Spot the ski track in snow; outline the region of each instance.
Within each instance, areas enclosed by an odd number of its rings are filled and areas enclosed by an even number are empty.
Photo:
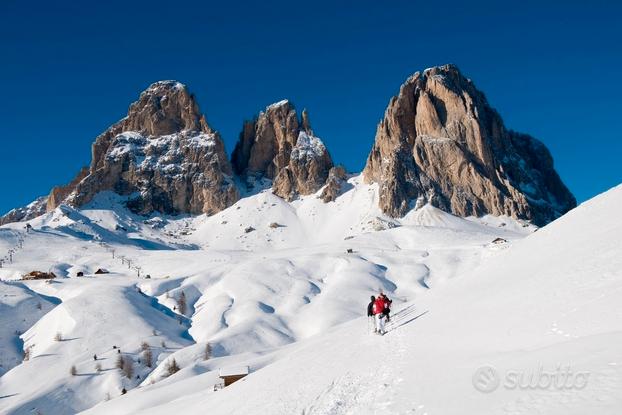
[[[377,348],[373,354],[361,354],[361,350],[369,351],[368,346],[361,349],[352,344],[352,351],[359,360],[370,363],[363,374],[350,372],[333,380],[327,389],[314,399],[312,404],[302,410],[301,415],[338,415],[381,414],[392,413],[392,405],[398,392],[398,388],[404,381],[402,375],[403,367],[402,363],[405,359],[408,348],[403,335],[398,329],[402,325],[414,321],[417,317],[412,318],[416,311],[413,306],[409,306],[395,313],[391,322],[387,324],[387,333],[383,336],[379,336],[370,332],[365,345]],[[419,414],[425,406],[420,404],[406,413],[410,414]]]

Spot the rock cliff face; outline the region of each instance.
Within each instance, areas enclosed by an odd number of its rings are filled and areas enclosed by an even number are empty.
[[[68,184],[63,186],[58,186],[54,187],[47,198],[46,203],[46,211],[50,211],[54,209],[65,200],[74,191],[81,181],[89,175],[89,167],[83,167],[80,171],[76,177]]]
[[[337,197],[342,193],[344,184],[346,183],[347,178],[347,174],[343,166],[335,166],[330,169],[328,178],[326,182],[326,185],[321,193],[320,198],[326,203],[328,203],[336,200]]]
[[[24,221],[31,219],[46,213],[46,209],[48,198],[47,196],[43,196],[36,199],[36,200],[25,206],[13,209],[4,215],[0,217],[0,226],[10,223]]]
[[[123,195],[133,195],[127,205],[138,213],[149,213],[155,211],[167,213],[203,213],[212,214],[224,209],[237,201],[239,196],[231,177],[232,172],[220,135],[208,125],[195,100],[184,85],[175,81],[161,81],[151,85],[129,109],[128,116],[99,136],[93,145],[92,158],[89,175],[80,181],[66,201],[72,205],[81,206],[88,202],[100,191],[111,190]]]
[[[277,195],[291,201],[298,195],[307,195],[318,191],[326,182],[330,170],[333,165],[331,158],[322,141],[313,135],[307,112],[303,110],[301,119],[299,119],[294,106],[286,100],[269,106],[252,121],[246,122],[232,156],[232,162],[235,172],[244,178],[251,188],[257,179],[266,178],[273,181],[273,192]]]
[[[128,197],[128,207],[137,213],[146,214],[156,211],[167,213],[213,214],[230,206],[240,198],[233,176],[237,174],[250,190],[261,178],[270,180],[274,194],[290,201],[301,195],[310,195],[324,187],[319,197],[326,203],[336,200],[345,187],[347,176],[343,167],[335,167],[325,145],[314,135],[306,110],[299,117],[292,103],[285,100],[269,106],[253,120],[245,123],[229,163],[219,134],[208,125],[193,96],[185,86],[175,81],[162,81],[152,84],[129,109],[128,115],[96,138],[92,148],[92,162],[67,185],[53,188],[48,197],[41,197],[26,207],[15,209],[0,218],[0,224],[31,219],[64,203],[79,207],[89,203],[99,192],[109,190]],[[491,108],[483,94],[454,65],[444,65],[413,74],[401,87],[398,95],[392,98],[377,129],[375,141],[363,173],[367,183],[379,183],[380,208],[389,216],[398,217],[426,202],[460,216],[491,214],[526,219],[538,225],[546,224],[575,206],[576,202],[555,171],[551,155],[542,143],[527,135],[508,130],[495,110]]]
[[[127,117],[115,124],[98,137],[92,147],[92,161],[90,167],[81,171],[69,185],[54,188],[47,198],[45,210],[49,211],[64,203],[79,207],[91,201],[97,193],[107,190],[129,196],[128,207],[138,213],[150,213],[156,211],[173,214],[182,212],[195,214],[204,213],[212,214],[226,208],[238,200],[239,195],[232,179],[232,170],[219,134],[209,127],[194,98],[181,83],[174,81],[161,81],[153,84],[141,94],[139,100],[130,106]],[[19,220],[25,220],[42,213],[38,211],[24,216]]]
[[[364,170],[365,181],[379,183],[381,210],[395,218],[403,215],[418,202],[428,202],[446,211],[462,216],[490,214],[503,215],[530,220],[539,225],[548,223],[575,206],[576,202],[555,171],[551,155],[542,143],[527,135],[507,130],[497,112],[490,107],[484,95],[476,89],[472,81],[464,77],[455,65],[446,65],[415,73],[401,87],[398,95],[391,99],[383,120],[378,125],[375,142]]]

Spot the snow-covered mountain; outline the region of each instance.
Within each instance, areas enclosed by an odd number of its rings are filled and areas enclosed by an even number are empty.
[[[548,413],[582,413],[589,408],[612,414],[620,411],[621,358],[619,350],[622,283],[618,208],[622,199],[622,186],[580,206],[536,233],[530,224],[503,217],[459,218],[426,204],[398,220],[384,215],[377,206],[378,188],[351,176],[341,197],[327,205],[318,198],[322,190],[289,203],[266,190],[245,196],[229,208],[211,216],[139,216],[124,208],[125,197],[106,191],[78,210],[64,205],[32,221],[29,233],[19,223],[0,227],[0,251],[13,250],[13,261],[1,267],[3,326],[0,347],[4,374],[0,379],[0,412],[14,414],[66,414],[89,410],[95,414],[188,413],[252,414],[429,413],[527,413],[534,408]],[[590,383],[580,390],[499,390],[485,395],[473,387],[472,377],[479,366],[493,365],[499,372],[556,370],[556,364],[571,364],[573,372],[591,372]],[[386,337],[371,335],[364,315],[369,296],[382,288],[394,301],[394,320]],[[221,369],[248,365],[251,375],[225,389],[213,391]],[[23,281],[19,278],[32,270],[54,272],[56,279]],[[131,380],[117,366],[120,355],[133,370]],[[145,348],[149,348],[153,367],[146,366]],[[168,375],[173,358],[181,370]],[[186,305],[183,315],[179,307],[182,292]],[[205,360],[206,344],[212,351]],[[24,350],[29,359],[19,361]]]
[[[0,410],[18,414],[36,407],[46,413],[71,413],[88,408],[108,398],[118,397],[123,386],[128,390],[175,379],[162,379],[167,359],[174,358],[182,368],[178,376],[214,371],[229,362],[248,363],[361,315],[370,293],[383,288],[401,305],[461,274],[533,230],[532,226],[506,218],[461,219],[428,205],[397,221],[383,215],[377,207],[377,186],[363,184],[359,175],[347,181],[346,190],[335,202],[325,203],[314,194],[289,203],[267,189],[239,200],[236,204],[212,216],[167,217],[162,215],[138,216],[123,206],[126,198],[111,192],[100,193],[80,210],[63,205],[53,211],[28,222],[33,228],[28,233],[20,223],[0,227],[0,250],[15,249],[12,262],[0,269],[0,278],[15,294],[3,295],[7,317],[27,320],[9,327],[2,343],[4,370],[9,370],[0,380]],[[127,379],[114,367],[119,354],[133,359],[139,379]],[[52,272],[58,277],[51,281],[20,281],[22,276],[34,270]],[[142,342],[151,345],[154,363],[152,369],[140,364]],[[206,343],[210,342],[214,358],[204,362],[201,357]],[[188,306],[181,316],[177,302],[183,292]],[[499,236],[509,241],[501,246],[489,244]],[[27,349],[29,360],[22,362],[18,357]],[[95,274],[98,269],[109,270],[110,274]],[[74,365],[79,376],[68,374]],[[62,340],[54,341],[58,332]]]
[[[508,131],[480,92],[451,65],[413,75],[390,102],[364,173],[350,174],[334,163],[324,143],[311,128],[308,112],[299,113],[287,99],[271,105],[245,124],[230,162],[218,132],[210,127],[187,88],[174,80],[153,83],[129,109],[128,115],[96,138],[90,166],[80,171],[72,182],[0,219],[0,414],[168,414],[172,412],[230,414],[340,414],[587,413],[619,413],[622,408],[622,357],[619,351],[622,310],[620,186],[580,206],[542,228],[536,228],[571,209],[576,203],[556,174],[549,154],[537,140]],[[393,301],[393,318],[385,337],[372,334],[365,314],[369,296],[383,290]],[[538,385],[543,373],[557,380],[561,371],[587,382],[560,387]],[[243,379],[222,389],[220,373],[237,373],[237,367],[249,372]],[[524,380],[538,378],[534,386]]]
[[[198,373],[194,367],[179,372],[177,382],[172,379],[94,408],[88,414],[148,414],[193,413],[243,414],[256,413],[285,414],[594,414],[619,414],[622,408],[622,223],[618,212],[622,202],[622,185],[582,205],[538,232],[514,243],[510,247],[437,289],[417,293],[414,301],[401,304],[395,312],[389,333],[384,338],[369,334],[365,317],[360,317],[318,336],[304,340],[269,355],[253,356],[237,361],[262,369],[222,391],[212,392],[208,387],[214,380],[214,372]],[[327,313],[319,312],[315,318],[323,321]]]
[[[283,100],[268,106],[251,121],[245,121],[229,162],[220,134],[208,124],[194,97],[185,85],[171,80],[152,83],[130,106],[126,117],[114,124],[94,140],[90,166],[81,170],[69,184],[53,188],[48,197],[42,197],[25,207],[15,208],[0,218],[0,225],[34,218],[63,204],[78,207],[86,205],[101,191],[111,191],[130,197],[125,202],[133,212],[144,214],[159,212],[171,214],[214,214],[232,205],[244,193],[269,180],[275,194],[289,201],[314,193],[328,185],[321,199],[327,203],[337,199],[344,177],[343,166],[335,166],[327,148],[311,128],[308,111],[303,110],[300,117],[291,101]],[[381,122],[363,174],[366,183],[378,183],[380,190],[378,205],[385,214],[402,218],[417,204],[428,203],[458,216],[506,215],[544,225],[576,206],[576,201],[555,171],[551,155],[543,144],[530,136],[507,130],[498,114],[488,103],[483,93],[453,65],[445,65],[414,73],[400,88],[399,94],[391,99]]]

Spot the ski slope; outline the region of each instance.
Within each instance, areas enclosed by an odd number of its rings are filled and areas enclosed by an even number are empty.
[[[123,198],[105,192],[80,211],[64,206],[30,222],[35,230],[27,234],[20,223],[0,227],[0,256],[23,238],[23,247],[15,251],[14,262],[1,268],[3,324],[0,351],[6,372],[0,379],[0,413],[23,414],[113,413],[117,414],[186,412],[291,414],[444,413],[528,413],[531,407],[551,413],[580,413],[597,399],[606,414],[620,409],[618,364],[622,364],[611,344],[619,344],[620,221],[613,212],[622,199],[620,186],[582,206],[535,233],[532,226],[505,218],[458,218],[427,205],[398,220],[385,217],[377,210],[377,187],[365,185],[358,175],[349,179],[344,195],[326,205],[313,195],[288,203],[266,191],[249,194],[230,208],[210,217],[135,216],[122,207]],[[499,390],[485,395],[475,390],[470,379],[479,365],[493,365],[500,370],[525,370],[569,361],[576,370],[591,370],[604,383],[590,382],[575,403],[575,391],[560,395],[530,391],[535,403],[528,403],[519,391]],[[370,295],[381,289],[394,299],[395,322],[386,337],[369,335],[363,314]],[[250,376],[225,389],[214,392],[220,368],[249,365]],[[16,280],[31,270],[52,271],[58,276],[53,282]],[[133,362],[134,376],[129,380],[115,365],[120,354]],[[153,368],[145,367],[141,343],[148,343],[154,358]],[[182,370],[168,377],[166,367],[173,357]],[[188,308],[181,316],[177,300],[183,291]],[[30,359],[20,364],[19,357],[24,349],[30,350]],[[204,359],[205,344],[212,345],[212,358]],[[567,399],[566,412],[556,408]],[[491,244],[498,236],[508,242]],[[580,353],[600,347],[599,353]],[[94,274],[99,267],[109,274]]]

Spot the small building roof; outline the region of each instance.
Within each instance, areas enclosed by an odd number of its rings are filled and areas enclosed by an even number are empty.
[[[249,373],[249,367],[247,366],[242,366],[238,367],[231,367],[223,368],[219,369],[219,377],[233,376],[248,375]]]

